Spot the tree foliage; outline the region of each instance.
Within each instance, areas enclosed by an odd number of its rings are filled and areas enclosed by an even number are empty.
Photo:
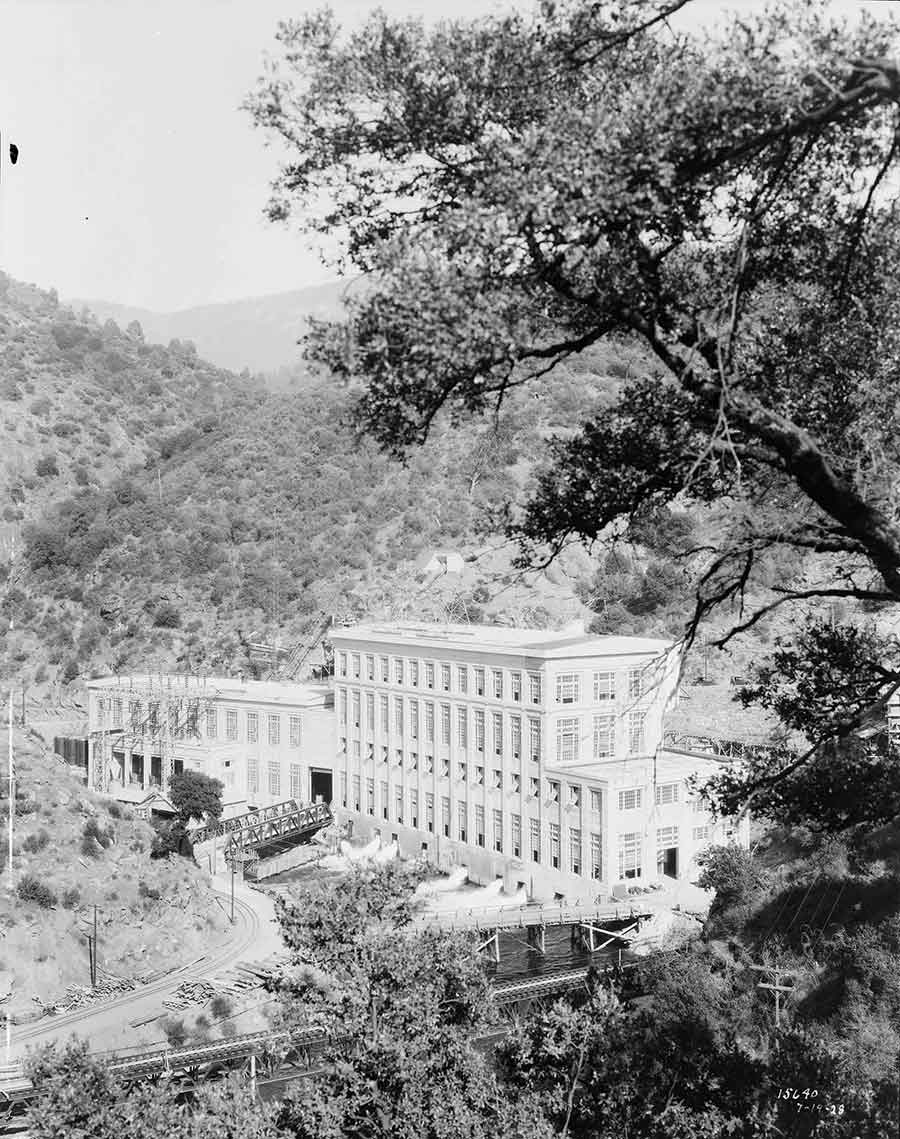
[[[171,775],[168,785],[168,796],[179,814],[179,820],[186,825],[192,820],[203,821],[207,818],[212,821],[218,820],[223,811],[222,794],[224,787],[222,781],[198,771],[187,769]]]
[[[375,13],[361,29],[346,32],[325,12],[280,25],[281,58],[247,102],[256,122],[289,146],[269,210],[274,219],[302,215],[305,225],[343,236],[347,265],[368,274],[368,287],[351,299],[347,322],[316,324],[307,340],[307,354],[357,386],[356,423],[393,453],[406,453],[446,419],[456,423],[498,408],[518,387],[544,381],[591,346],[611,339],[642,347],[642,363],[580,429],[549,440],[546,462],[527,500],[509,510],[507,530],[522,543],[523,565],[551,556],[572,539],[592,541],[623,519],[651,517],[673,503],[722,508],[716,542],[698,550],[696,597],[686,641],[715,609],[740,605],[754,586],[768,599],[738,629],[787,603],[849,597],[875,604],[900,601],[900,523],[894,503],[900,432],[900,312],[896,303],[900,232],[895,219],[900,97],[896,25],[864,18],[852,27],[832,18],[816,1],[775,4],[759,16],[740,15],[715,39],[678,32],[664,17],[683,4],[546,2],[529,12],[435,25]],[[818,556],[816,579],[806,588],[778,578],[768,554],[784,549]],[[652,607],[671,583],[659,576],[633,604]],[[744,797],[780,771],[775,754],[768,768],[743,781]],[[817,749],[837,731],[827,716],[812,736]]]
[[[279,1139],[286,1134],[275,1126],[273,1109],[251,1095],[247,1081],[234,1078],[201,1084],[188,1100],[179,1096],[179,1085],[144,1081],[128,1086],[110,1075],[105,1059],[92,1057],[84,1043],[73,1042],[61,1047],[51,1044],[30,1057],[26,1070],[38,1094],[30,1113],[29,1133],[40,1139],[56,1139],[60,1136],[100,1139],[115,1139],[138,1134],[144,1139],[268,1139]]]

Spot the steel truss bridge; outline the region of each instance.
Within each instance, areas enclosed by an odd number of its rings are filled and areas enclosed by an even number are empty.
[[[250,1033],[211,1043],[175,1048],[163,1047],[129,1053],[95,1053],[92,1058],[105,1061],[108,1071],[127,1084],[148,1080],[173,1079],[187,1091],[201,1081],[212,1079],[234,1072],[243,1072],[253,1079],[258,1077],[288,1080],[307,1078],[326,1069],[326,1055],[333,1048],[352,1040],[352,1036],[305,1031],[300,1029]],[[520,1009],[587,986],[588,968],[556,970],[538,977],[495,983],[492,987],[499,1014],[507,1026],[514,1022]],[[0,1123],[7,1131],[24,1125],[29,1103],[38,1096],[19,1063],[0,1067]],[[494,1041],[497,1031],[475,1039],[475,1043]],[[632,968],[637,963],[629,962],[619,968]]]
[[[685,733],[668,730],[663,734],[663,747],[695,755],[712,755],[725,759],[766,758],[774,751],[773,746],[749,743],[745,741]]]
[[[194,829],[189,836],[194,845],[217,838],[226,837],[226,856],[231,852],[256,850],[285,840],[296,841],[307,840],[334,820],[330,806],[324,803],[300,804],[292,799],[277,804]]]

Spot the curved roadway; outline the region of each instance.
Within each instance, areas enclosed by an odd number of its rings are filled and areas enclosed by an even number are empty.
[[[162,1001],[176,990],[184,980],[199,979],[220,971],[246,959],[255,942],[270,940],[260,936],[264,931],[263,919],[256,908],[236,896],[234,935],[194,964],[182,967],[157,981],[138,987],[110,1000],[90,1003],[67,1014],[43,1018],[35,1023],[13,1028],[12,1051],[14,1058],[22,1058],[26,1049],[73,1035],[87,1039],[95,1048],[126,1047],[124,1043],[114,1040],[115,1034],[140,1035],[140,1029],[130,1029],[130,1023],[160,1011]],[[230,896],[216,890],[217,895],[230,903]]]

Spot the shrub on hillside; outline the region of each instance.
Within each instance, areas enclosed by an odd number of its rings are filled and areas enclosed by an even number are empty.
[[[52,455],[42,456],[37,462],[35,468],[37,476],[44,477],[58,476],[59,472],[56,457]]]
[[[210,1009],[213,1016],[217,1021],[230,1015],[233,1006],[227,996],[218,992],[213,998],[211,1002]]]
[[[57,323],[52,325],[50,331],[58,347],[62,350],[71,349],[83,341],[86,335],[86,329],[78,324]]]
[[[138,889],[139,897],[155,901],[161,899],[161,892],[154,888],[148,886],[146,882],[142,880],[139,884]]]
[[[712,846],[699,854],[696,860],[702,871],[696,883],[703,889],[716,891],[712,910],[719,911],[734,906],[748,903],[768,884],[768,876],[746,849],[735,844]]]
[[[115,835],[111,827],[107,828],[102,828],[95,818],[89,818],[85,824],[82,835],[81,850],[83,855],[94,857],[98,856],[102,849],[106,849],[113,843]]]
[[[16,892],[21,901],[36,903],[41,908],[49,909],[57,905],[57,898],[53,891],[34,875],[27,874],[22,876],[17,886]]]
[[[61,898],[61,904],[65,909],[70,910],[77,907],[81,899],[80,890],[75,886],[64,891]]]
[[[188,1038],[188,1032],[183,1019],[170,1019],[166,1018],[162,1023],[162,1027],[167,1041],[170,1047],[176,1048],[184,1045]]]
[[[42,850],[50,844],[50,835],[46,830],[42,829],[38,833],[28,835],[23,842],[22,847],[23,851],[30,853],[36,853]]]
[[[174,605],[169,602],[164,602],[157,607],[153,616],[153,625],[162,628],[176,628],[180,626],[181,622],[181,615],[178,609]]]

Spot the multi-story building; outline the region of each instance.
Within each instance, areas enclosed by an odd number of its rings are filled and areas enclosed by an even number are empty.
[[[184,768],[201,771],[222,781],[226,815],[294,798],[300,801],[331,801],[335,743],[333,695],[328,685],[266,682],[207,677],[163,676],[118,677],[89,680],[90,786],[127,799],[139,791],[165,787],[169,774]]]
[[[678,660],[670,645],[663,641],[482,626],[444,626],[404,623],[333,629],[337,750],[333,807],[338,818],[351,824],[355,833],[397,840],[406,853],[425,851],[440,865],[466,864],[473,880],[487,882],[501,876],[510,890],[525,885],[536,893],[591,897],[618,884],[690,875],[697,851],[725,833],[689,795],[685,779],[714,769],[717,761],[661,750],[663,714],[676,689]]]

